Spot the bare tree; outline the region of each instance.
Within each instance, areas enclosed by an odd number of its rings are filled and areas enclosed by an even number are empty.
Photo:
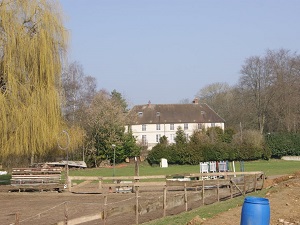
[[[63,110],[65,118],[70,125],[81,125],[85,118],[85,111],[90,105],[96,93],[96,79],[93,77],[85,75],[82,65],[78,62],[75,61],[69,65],[64,71],[62,75],[62,85],[64,93],[64,97],[65,103],[63,107]]]
[[[199,91],[196,96],[200,99],[200,102],[202,102],[206,103],[216,111],[221,117],[226,118],[226,122],[232,126],[234,125],[235,121],[236,120],[231,120],[233,113],[234,96],[233,91],[234,93],[234,88],[229,86],[227,83],[223,83],[217,82],[218,83],[213,83],[204,87],[200,90]]]
[[[270,130],[285,131],[291,132],[292,131],[296,131],[299,124],[300,91],[299,87],[300,83],[300,73],[299,68],[300,62],[299,57],[296,53],[292,53],[287,50],[281,49],[277,51],[268,50],[266,56],[266,60],[273,76],[274,76],[274,80],[273,87],[275,95],[269,115],[273,119],[270,121],[269,128]]]
[[[239,84],[243,100],[247,102],[248,105],[252,107],[256,116],[257,128],[263,133],[266,121],[266,117],[271,101],[274,97],[275,92],[272,86],[275,78],[272,73],[270,68],[265,59],[258,56],[254,56],[246,59],[241,71],[242,76],[240,77]]]

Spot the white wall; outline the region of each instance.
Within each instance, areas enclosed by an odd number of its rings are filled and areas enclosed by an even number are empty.
[[[142,125],[132,125],[131,127],[133,135],[135,136],[138,142],[142,142],[142,135],[146,135],[146,139],[148,143],[148,149],[151,150],[153,146],[154,146],[158,143],[156,139],[156,135],[160,135],[161,137],[165,135],[168,139],[169,142],[172,143],[171,139],[171,135],[176,136],[177,129],[180,125],[186,135],[187,134],[190,137],[193,133],[194,130],[198,129],[198,123],[190,123],[188,124],[188,128],[186,131],[184,128],[184,123],[177,123],[179,124],[174,124],[174,130],[170,130],[170,124],[160,124],[160,130],[156,130],[156,124],[146,124],[146,131],[142,131]],[[219,127],[223,129],[224,131],[224,123],[214,123],[215,127]],[[210,123],[203,123],[204,128],[208,128],[212,126],[212,124]]]

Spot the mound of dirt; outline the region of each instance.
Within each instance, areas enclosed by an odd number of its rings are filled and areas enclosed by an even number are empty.
[[[268,191],[265,197],[269,199],[270,203],[270,213],[271,217],[270,221],[270,225],[300,225],[300,172],[293,175],[287,175],[276,177],[270,177],[265,180],[264,187],[268,189]],[[192,223],[190,224],[216,225],[214,224],[223,225],[240,225],[242,205],[217,215],[215,217],[208,219],[198,218],[197,217],[198,223]],[[255,192],[251,195],[255,196]]]

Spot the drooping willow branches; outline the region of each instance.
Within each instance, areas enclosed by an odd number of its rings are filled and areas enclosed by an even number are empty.
[[[0,154],[3,156],[12,154],[15,155],[23,155],[35,153],[42,154],[52,147],[57,144],[57,136],[61,131],[62,120],[60,107],[59,94],[61,67],[67,45],[67,32],[63,25],[62,14],[58,4],[53,0],[3,0],[0,4]]]

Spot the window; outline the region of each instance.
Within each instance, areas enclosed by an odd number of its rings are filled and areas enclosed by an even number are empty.
[[[202,123],[198,123],[198,129],[200,130],[204,128],[203,124]]]
[[[146,131],[146,124],[143,124],[142,127],[142,131]]]
[[[189,134],[186,134],[186,141],[189,141]]]
[[[175,135],[174,134],[170,134],[170,143],[174,143],[174,139]]]
[[[174,124],[170,124],[170,130],[174,130]]]
[[[130,125],[128,125],[128,132],[132,132],[132,126]]]
[[[159,117],[160,116],[160,112],[156,112],[156,116]]]
[[[185,123],[184,126],[184,130],[188,130],[188,123]]]
[[[142,117],[143,113],[144,112],[138,112],[138,116],[141,117]]]
[[[160,129],[160,124],[156,124],[156,130],[160,130],[161,128]]]
[[[215,123],[211,123],[211,127],[215,127]]]
[[[143,145],[147,145],[147,139],[146,135],[142,135],[142,143]]]
[[[161,135],[159,134],[157,134],[156,137],[156,142],[158,143],[160,139]]]

